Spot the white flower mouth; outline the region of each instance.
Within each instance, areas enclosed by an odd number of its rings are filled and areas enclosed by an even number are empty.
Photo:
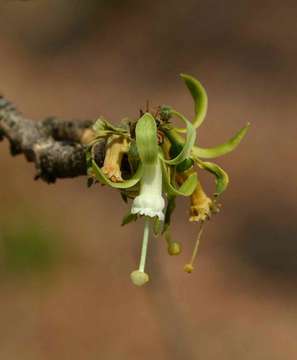
[[[165,202],[162,196],[144,194],[137,196],[134,200],[133,205],[131,211],[132,214],[138,214],[147,216],[152,217],[152,218],[157,216],[161,222],[162,221],[164,220],[164,215],[163,211],[165,204]]]
[[[165,202],[162,196],[162,172],[161,167],[160,160],[157,160],[154,164],[144,165],[144,173],[141,182],[140,194],[134,199],[132,206],[131,213],[136,214],[144,215],[152,218],[154,217],[158,217],[160,221],[164,221],[164,215],[163,211],[165,206]]]

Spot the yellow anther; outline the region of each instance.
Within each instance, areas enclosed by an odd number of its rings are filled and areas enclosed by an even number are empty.
[[[184,271],[188,273],[192,273],[192,272],[194,269],[193,265],[191,264],[186,264],[184,267]]]
[[[172,256],[175,256],[180,254],[181,252],[181,244],[178,242],[170,242],[168,245],[168,254]]]

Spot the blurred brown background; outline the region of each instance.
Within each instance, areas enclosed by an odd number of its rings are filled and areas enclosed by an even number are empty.
[[[196,76],[207,88],[210,104],[208,115],[199,136],[201,146],[210,146],[223,142],[248,121],[253,124],[248,136],[234,153],[217,160],[229,173],[232,183],[223,198],[223,210],[209,225],[204,235],[195,272],[190,277],[181,270],[189,257],[198,227],[187,222],[187,203],[180,200],[175,219],[175,237],[184,243],[184,253],[178,258],[168,257],[164,241],[154,239],[150,241],[148,268],[153,281],[142,289],[130,285],[129,274],[137,265],[142,231],[142,222],[121,228],[120,222],[127,209],[116,192],[98,187],[87,189],[84,178],[60,181],[53,185],[33,181],[34,169],[21,157],[10,157],[7,141],[0,143],[0,360],[70,359],[74,360],[195,359],[249,359],[292,360],[297,358],[297,292],[296,185],[297,45],[297,1],[199,1],[73,0],[1,1],[0,8],[0,91],[11,100],[29,117],[36,119],[56,114],[67,118],[94,118],[101,114],[116,122],[124,116],[135,117],[148,98],[155,105],[166,103],[191,116],[193,102],[177,74],[184,72]],[[205,175],[204,180],[211,190],[212,179]]]

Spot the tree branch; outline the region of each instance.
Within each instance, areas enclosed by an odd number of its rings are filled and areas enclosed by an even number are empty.
[[[48,118],[38,121],[34,121],[26,118],[8,101],[3,97],[0,96],[0,141],[7,138],[10,143],[11,154],[15,155],[23,153],[28,161],[34,162],[37,172],[35,179],[40,178],[49,183],[55,182],[56,178],[65,178],[74,177],[86,174],[85,144],[91,139],[93,134],[90,128],[95,120],[64,120],[54,117]],[[103,162],[105,149],[105,143],[103,142],[96,147],[95,156],[96,160],[99,164]]]

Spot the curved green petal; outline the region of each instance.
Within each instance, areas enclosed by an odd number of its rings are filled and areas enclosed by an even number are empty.
[[[227,173],[220,167],[216,164],[211,162],[204,162],[200,160],[196,160],[199,167],[208,171],[215,175],[216,191],[213,195],[218,196],[225,191],[229,183],[229,177]]]
[[[136,127],[136,143],[139,156],[143,163],[148,164],[152,164],[157,160],[158,152],[157,131],[157,127],[156,122],[152,115],[146,112],[138,121]]]
[[[134,175],[129,179],[122,182],[117,183],[113,182],[105,176],[105,175],[93,159],[92,161],[92,169],[97,179],[102,183],[106,185],[108,185],[114,188],[121,189],[131,188],[139,182],[143,174],[143,168],[142,163],[140,163],[138,168]]]
[[[203,158],[215,158],[226,154],[234,150],[239,144],[246,134],[250,126],[250,123],[247,123],[244,127],[237,132],[231,139],[224,143],[218,146],[210,148],[201,148],[195,145],[192,149],[192,154],[194,157]]]
[[[166,165],[162,162],[161,161],[163,177],[164,190],[166,193],[168,197],[176,196],[180,195],[181,196],[190,196],[193,192],[198,182],[196,173],[191,174],[181,186],[178,190],[171,184],[170,177],[167,170]]]
[[[202,85],[198,80],[191,76],[186,74],[180,74],[181,77],[184,81],[191,94],[195,104],[195,116],[192,123],[195,128],[198,128],[203,122],[207,113],[208,101],[207,93]]]
[[[186,140],[182,139],[184,143],[184,144],[181,145],[181,150],[178,155],[174,158],[170,160],[166,160],[163,155],[164,154],[159,154],[160,157],[163,161],[164,162],[169,165],[176,165],[180,163],[190,156],[191,150],[193,148],[196,138],[196,132],[194,126],[181,114],[173,110],[172,109],[172,114],[177,116],[182,120],[184,121],[187,127],[187,131]]]

